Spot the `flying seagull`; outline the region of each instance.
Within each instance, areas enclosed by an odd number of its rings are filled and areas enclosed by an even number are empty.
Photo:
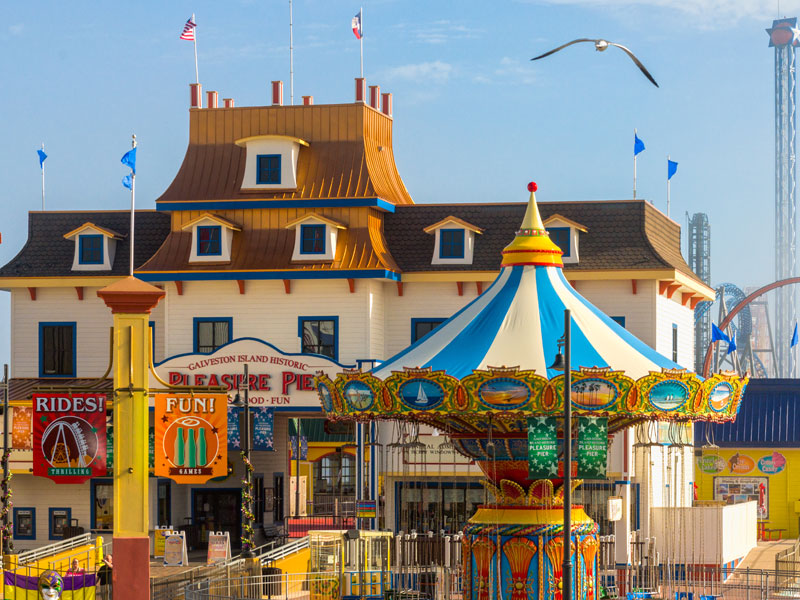
[[[648,79],[651,82],[657,87],[659,87],[655,80],[645,67],[631,51],[625,46],[602,39],[596,39],[582,38],[571,41],[530,60],[537,60],[549,56],[562,49],[574,44],[582,42],[590,42],[594,43],[596,51],[600,52],[604,51],[610,46],[618,47],[626,53]]]

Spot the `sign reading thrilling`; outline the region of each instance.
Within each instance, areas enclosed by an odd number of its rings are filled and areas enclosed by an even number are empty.
[[[32,397],[33,411],[33,475],[50,478],[57,483],[81,483],[93,477],[106,475],[106,395],[102,393],[34,393]]]
[[[171,478],[179,483],[203,483],[212,478],[227,475],[227,394],[192,395],[188,394],[155,394],[155,475]]]

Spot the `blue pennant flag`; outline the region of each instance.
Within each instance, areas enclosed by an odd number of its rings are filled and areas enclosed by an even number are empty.
[[[43,168],[43,164],[46,158],[47,158],[47,154],[41,149],[40,148],[37,152],[39,159],[40,164],[40,168]]]
[[[122,178],[122,185],[127,188],[132,190],[133,181],[132,180],[132,175],[127,175]]]
[[[673,161],[668,159],[668,180],[670,180],[673,175],[677,172],[678,164],[676,161]]]
[[[638,136],[635,132],[634,149],[634,156],[638,155],[641,152],[645,150],[645,146],[643,142],[639,137],[638,139]]]
[[[712,343],[720,341],[725,341],[731,344],[731,339],[721,330],[717,326],[717,325],[712,323],[712,332],[711,341]]]
[[[133,174],[137,173],[136,172],[136,154],[137,148],[135,147],[130,150],[124,154],[121,160],[122,164],[130,167]]]
[[[726,354],[728,355],[735,351],[736,351],[737,347],[735,342],[735,338],[731,338]]]
[[[796,346],[800,341],[798,337],[798,325],[799,324],[795,323],[793,334],[791,339],[790,348]]]

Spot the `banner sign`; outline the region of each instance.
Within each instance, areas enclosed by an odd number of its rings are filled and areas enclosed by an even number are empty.
[[[601,417],[578,417],[578,477],[588,479],[605,479],[607,475],[608,428],[608,419]]]
[[[300,436],[300,453],[299,460],[308,460],[308,440],[306,436]],[[290,436],[290,460],[297,460],[297,436]]]
[[[555,477],[558,469],[557,434],[556,417],[531,417],[527,419],[528,433],[528,446],[529,478],[542,478]]]
[[[227,445],[229,450],[241,450],[241,436],[239,426],[239,422],[241,411],[240,407],[228,406],[227,411],[227,425],[228,429],[227,438]]]
[[[319,395],[312,382],[317,371],[323,371],[333,380],[340,371],[347,367],[320,355],[300,354],[288,354],[265,342],[250,338],[242,338],[221,347],[211,354],[185,354],[170,358],[157,365],[159,376],[173,385],[200,386],[222,386],[228,391],[242,389],[244,364],[249,364],[249,400],[251,407],[265,406],[304,407],[320,408]],[[152,387],[161,387],[154,377],[150,379]]]
[[[254,418],[253,440],[252,449],[263,451],[274,451],[273,429],[274,417],[274,408],[269,408],[261,406],[251,410],[251,414]]]
[[[81,483],[91,478],[106,475],[106,393],[34,393],[32,397],[33,413],[33,475],[50,478],[57,483]]]
[[[32,443],[32,427],[33,411],[32,407],[13,407],[11,432],[12,436],[12,448],[17,449],[30,450],[33,448]]]
[[[356,502],[356,518],[375,518],[377,514],[377,502],[374,500],[360,500]]]
[[[156,454],[155,475],[171,478],[179,483],[203,483],[212,478],[227,475],[227,394],[209,394],[195,395],[183,393],[179,394],[155,394],[155,440]]]

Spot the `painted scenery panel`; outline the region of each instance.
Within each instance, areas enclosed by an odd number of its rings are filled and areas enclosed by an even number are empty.
[[[686,403],[689,394],[687,386],[678,381],[671,380],[659,382],[650,389],[648,396],[652,405],[658,409],[665,411],[671,411],[680,407]]]
[[[583,379],[572,384],[572,404],[582,408],[598,410],[606,408],[614,404],[618,395],[618,391],[615,385],[608,381],[603,379]]]
[[[356,410],[366,410],[370,408],[374,399],[374,395],[372,391],[364,382],[358,381],[351,381],[344,386],[344,394],[351,407]]]
[[[733,388],[728,382],[721,382],[714,386],[709,394],[709,404],[712,409],[717,412],[723,411],[727,408],[731,401],[733,393]]]
[[[530,395],[530,390],[527,384],[522,381],[511,378],[497,378],[488,381],[482,384],[479,389],[479,397],[484,403],[493,408],[508,409],[519,408],[528,402]]]
[[[404,404],[411,408],[421,410],[433,408],[437,406],[442,402],[444,395],[443,389],[437,383],[422,379],[412,379],[402,385],[400,389],[400,395]]]

